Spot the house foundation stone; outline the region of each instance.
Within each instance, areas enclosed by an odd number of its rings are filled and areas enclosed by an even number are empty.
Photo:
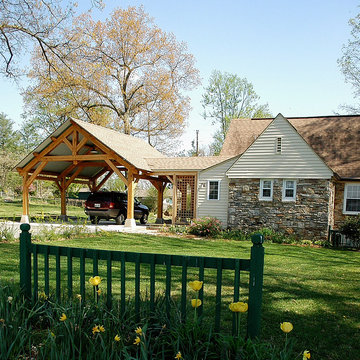
[[[332,199],[331,190],[331,181],[320,179],[297,179],[296,201],[282,201],[282,193],[283,179],[273,179],[273,197],[272,201],[259,201],[260,183],[260,179],[231,179],[229,186],[229,203],[228,224],[230,228],[240,229],[246,231],[253,231],[264,227],[273,229],[277,231],[303,239],[316,240],[323,240],[327,239],[329,221],[333,215],[329,213],[329,203]]]

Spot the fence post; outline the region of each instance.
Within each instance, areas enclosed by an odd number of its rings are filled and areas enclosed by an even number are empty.
[[[29,224],[24,223],[19,226],[21,231],[20,236],[20,284],[21,290],[25,297],[30,301],[32,296],[31,285],[31,235],[29,232],[30,228]]]
[[[332,231],[331,226],[330,224],[328,227],[328,237],[327,239],[329,243],[332,243],[331,239],[332,241],[332,235],[331,237],[332,233],[331,235]]]
[[[262,296],[263,278],[264,256],[263,235],[259,234],[254,234],[251,238],[253,245],[251,249],[250,269],[249,284],[249,304],[247,326],[247,336],[253,339],[260,336],[260,332],[261,312]]]

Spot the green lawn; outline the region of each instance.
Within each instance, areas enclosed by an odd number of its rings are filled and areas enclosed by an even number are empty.
[[[50,202],[47,201],[34,200],[30,201],[29,211],[32,221],[36,220],[36,218],[43,217],[51,216],[53,217],[60,216],[61,210],[60,203],[57,199]],[[6,219],[10,220],[15,219],[20,219],[22,212],[22,200],[15,200],[12,202],[5,202],[2,200],[0,200],[0,219]],[[67,206],[67,215],[75,217],[86,218],[83,207]]]
[[[36,221],[44,217],[50,217],[55,218],[60,216],[61,212],[60,199],[45,201],[37,200],[31,200],[30,203],[29,210],[31,221]],[[22,200],[15,200],[12,202],[5,202],[0,198],[0,219],[10,220],[14,220],[19,221],[21,217],[22,211]],[[67,205],[67,215],[71,217],[75,217],[84,220],[88,218],[84,211],[84,207],[73,206]],[[154,223],[156,219],[156,215],[154,213],[150,213],[148,218],[149,223]]]
[[[320,248],[293,246],[265,243],[265,266],[262,323],[262,339],[278,344],[285,338],[279,327],[280,322],[289,321],[294,324],[294,331],[288,335],[296,340],[295,346],[299,353],[307,349],[313,351],[313,359],[327,359],[332,360],[349,359],[353,360],[360,359],[360,252],[343,251]],[[210,240],[141,235],[137,234],[110,234],[103,236],[82,238],[52,242],[56,245],[129,251],[176,254],[249,258],[251,243],[231,240]],[[18,283],[18,243],[1,243],[0,271],[0,280],[11,279]],[[223,298],[228,302],[231,298],[230,274],[224,271],[223,284]],[[106,277],[105,269],[100,267],[101,276]],[[211,275],[205,278],[205,282],[212,283]],[[174,272],[174,276],[180,280],[181,275]],[[212,287],[208,286],[208,291],[212,292]],[[246,296],[246,292],[242,291],[242,296]],[[246,275],[241,281],[246,281]]]

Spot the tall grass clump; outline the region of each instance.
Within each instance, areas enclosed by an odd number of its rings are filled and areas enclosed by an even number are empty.
[[[126,309],[123,313],[119,302],[113,301],[114,306],[110,310],[106,305],[104,293],[96,301],[91,298],[84,302],[78,294],[73,298],[58,302],[43,292],[39,293],[38,300],[33,304],[22,297],[21,293],[12,285],[0,285],[0,359],[85,359],[89,360],[128,359],[185,359],[189,360],[200,359],[233,359],[254,360],[277,359],[293,359],[299,356],[287,344],[287,349],[278,349],[269,343],[247,340],[237,335],[215,334],[211,325],[206,323],[201,315],[197,316],[196,309],[203,304],[188,298],[190,311],[194,311],[195,316],[188,315],[187,320],[182,320],[179,308],[175,303],[171,303],[171,312],[167,314],[165,297],[159,295],[155,303],[155,309],[151,312],[147,302],[143,301],[140,314],[135,314],[135,305],[129,298],[126,304]]]

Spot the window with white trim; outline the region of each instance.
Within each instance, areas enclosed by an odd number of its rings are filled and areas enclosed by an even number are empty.
[[[218,180],[209,180],[208,183],[208,200],[219,200],[220,196],[220,181]]]
[[[346,214],[353,214],[355,215],[360,213],[360,183],[347,183],[349,184],[345,184],[344,195],[344,205],[343,212]]]
[[[262,200],[268,201],[272,201],[273,195],[273,180],[263,179],[261,179],[260,182],[260,190],[259,199]]]
[[[288,180],[284,179],[283,181],[283,185],[282,200],[285,201],[295,201],[296,199],[296,181],[294,180]]]

